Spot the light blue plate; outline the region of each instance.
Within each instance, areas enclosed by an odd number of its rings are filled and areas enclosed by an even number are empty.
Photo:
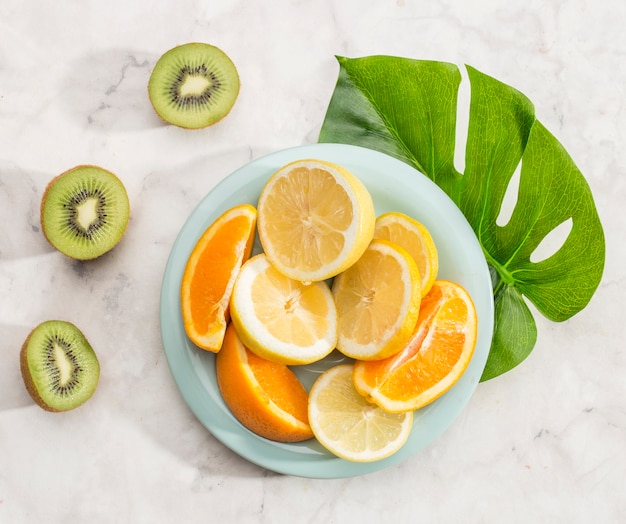
[[[492,337],[494,317],[491,279],[481,247],[464,216],[442,190],[425,176],[399,160],[369,149],[341,144],[314,144],[283,150],[253,161],[232,173],[214,188],[200,203],[187,220],[174,244],[165,270],[161,293],[161,328],[163,344],[171,371],[184,399],[201,423],[224,445],[251,462],[279,473],[315,478],[336,478],[356,476],[379,470],[403,461],[433,441],[455,420],[475,390],[487,359]],[[438,277],[458,282],[466,288],[475,302],[479,321],[478,341],[472,360],[464,374],[454,387],[432,404],[415,412],[413,431],[403,448],[391,457],[373,463],[354,463],[338,458],[324,450],[315,440],[294,444],[276,443],[257,436],[246,429],[232,416],[222,399],[216,382],[214,363],[215,355],[197,348],[186,336],[182,322],[179,289],[187,259],[201,234],[222,212],[239,203],[256,204],[261,188],[272,173],[289,162],[306,158],[324,159],[342,165],[360,178],[369,190],[373,198],[377,214],[394,210],[408,214],[424,224],[430,231],[438,249],[440,264]],[[321,371],[342,360],[334,353],[321,362],[295,370],[307,388]]]

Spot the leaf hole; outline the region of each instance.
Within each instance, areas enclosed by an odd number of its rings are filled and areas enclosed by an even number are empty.
[[[461,76],[461,81],[458,89],[457,100],[457,113],[455,133],[455,140],[454,163],[455,169],[460,173],[464,173],[465,167],[465,160],[469,123],[471,88],[469,78],[465,68],[459,68]]]
[[[530,262],[537,263],[547,259],[559,251],[559,250],[565,243],[573,227],[573,221],[571,217],[560,224],[546,235],[535,249],[530,256]]]
[[[521,162],[520,162],[510,179],[505,192],[498,215],[496,219],[496,224],[501,227],[506,225],[510,221],[516,204],[518,199],[521,171]]]

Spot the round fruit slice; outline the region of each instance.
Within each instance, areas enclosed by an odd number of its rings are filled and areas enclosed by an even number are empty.
[[[216,356],[216,371],[218,386],[225,402],[235,417],[247,428],[258,435],[268,439],[283,442],[296,442],[306,440],[313,436],[308,420],[307,406],[308,402],[308,393],[296,376],[287,366],[258,357],[244,346],[237,335],[234,327],[231,323],[226,332],[222,349]]]
[[[421,290],[422,296],[426,295],[430,289],[438,273],[438,255],[436,247],[431,235],[426,227],[414,219],[400,212],[389,212],[379,216],[376,221],[375,226],[374,238],[380,238],[388,240],[406,249],[415,260],[421,277]]]
[[[181,284],[181,302],[183,322],[187,336],[199,347],[216,353],[220,350],[229,318],[229,304],[235,281],[243,264],[250,256],[254,242],[257,211],[252,205],[242,204],[229,209],[216,219],[200,237],[190,255],[185,268]]]
[[[476,344],[477,328],[477,317],[473,302],[463,287],[450,281],[436,280],[430,291],[422,300],[419,318],[410,340],[402,351],[387,359],[369,362],[356,362],[354,368],[354,383],[359,393],[389,412],[403,412],[420,408],[430,403],[452,387],[462,375],[470,362]]]
[[[207,127],[219,121],[229,113],[238,97],[240,86],[238,73],[232,61],[220,48],[204,43],[187,43],[169,50],[159,58],[151,74],[148,87],[149,97],[155,111],[164,121],[183,128],[196,129]]]
[[[406,441],[411,431],[413,422],[413,412],[395,414],[389,413],[370,403],[355,390],[352,382],[353,366],[349,364],[341,364],[327,370],[316,379],[309,394],[309,421],[315,437],[328,451],[344,459],[357,462],[370,462],[386,458],[400,449]]]
[[[94,259],[109,251],[120,241],[126,230],[130,213],[129,199],[125,187],[118,177],[109,171],[93,165],[79,165],[65,172],[50,181],[42,197],[40,218],[43,233],[49,243],[62,253],[71,258],[82,260]]]
[[[337,339],[337,313],[331,292],[326,282],[314,282],[307,285],[287,277],[275,269],[264,254],[259,254],[248,260],[243,266],[235,283],[231,300],[232,321],[236,328],[239,336],[246,346],[261,357],[288,365],[307,364],[321,359],[329,354],[335,347]]]
[[[365,360],[380,359],[391,355],[402,349],[412,332],[418,317],[421,297],[420,278],[415,261],[404,249],[386,240],[375,239],[356,263],[334,279],[332,290],[337,308],[338,322],[338,340],[337,347],[344,355],[357,359]]]
[[[48,411],[68,411],[85,403],[93,394],[99,381],[100,365],[94,350],[80,330],[69,321],[51,320],[40,324],[31,331],[21,348],[20,357],[21,373],[27,390],[33,399],[39,406]]]
[[[258,203],[260,242],[269,260],[282,273],[296,280],[307,282],[324,280],[333,277],[353,264],[360,257],[373,237],[375,217],[372,199],[364,185],[351,173],[340,166],[322,160],[306,159],[287,164],[272,175],[262,190]]]

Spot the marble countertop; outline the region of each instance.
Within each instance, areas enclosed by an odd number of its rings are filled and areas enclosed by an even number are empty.
[[[625,522],[626,506],[623,489],[626,478],[626,362],[622,333],[626,295],[624,226],[626,125],[624,115],[626,76],[626,4],[620,0],[526,0],[494,1],[328,0],[129,2],[32,2],[0,3],[0,467],[0,523],[338,522]],[[468,64],[522,91],[535,103],[537,116],[566,148],[590,184],[606,234],[607,256],[604,277],[587,309],[559,325],[538,317],[539,339],[531,356],[513,372],[479,385],[464,411],[436,441],[397,465],[367,475],[329,480],[282,475],[247,462],[215,439],[195,417],[181,396],[168,366],[160,335],[159,296],[165,265],[176,236],[195,206],[220,180],[249,161],[278,150],[315,142],[339,72],[335,55],[354,57],[383,54]],[[110,254],[90,263],[71,262],[45,242],[39,226],[39,203],[50,178],[80,163],[100,164],[125,180],[133,213],[125,238]],[[213,127],[193,132],[162,124],[150,107],[145,86],[156,59],[172,46],[191,41],[210,42],[228,52],[243,79],[241,93],[231,115]],[[104,369],[96,395],[80,409],[61,414],[47,413],[33,404],[20,378],[18,355],[23,340],[37,323],[57,316],[73,321],[89,335]]]

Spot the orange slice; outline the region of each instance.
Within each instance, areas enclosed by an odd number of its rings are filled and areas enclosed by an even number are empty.
[[[257,356],[246,348],[237,336],[234,326],[230,324],[226,332],[222,348],[216,357],[216,373],[218,385],[224,401],[236,418],[248,429],[258,435],[271,440],[282,442],[297,442],[312,438],[313,434],[308,422],[308,393],[291,369],[284,365],[270,361]]]
[[[418,317],[421,297],[419,273],[415,261],[405,250],[393,243],[380,239],[375,239],[356,263],[334,279],[332,290],[337,309],[338,323],[338,338],[337,347],[343,354],[356,359],[365,360],[385,358],[401,350],[410,336]]]
[[[214,221],[201,236],[190,255],[185,268],[181,285],[181,304],[184,328],[189,338],[199,347],[216,353],[220,350],[229,318],[229,303],[236,278],[242,265],[250,256],[254,240],[257,213],[253,205],[243,204],[229,209]]]
[[[436,278],[438,271],[438,253],[432,236],[425,226],[411,217],[399,212],[389,212],[381,215],[376,219],[374,238],[382,238],[393,242],[407,250],[415,260],[420,274],[422,296],[427,294]]]
[[[373,236],[375,215],[372,198],[364,185],[355,175],[338,165],[317,159],[306,159],[287,164],[272,175],[262,189],[258,203],[258,226],[260,243],[270,262],[283,274],[293,279],[305,282],[325,280],[334,276],[350,266],[358,259],[367,247]]]
[[[470,362],[475,347],[477,332],[477,318],[474,304],[465,289],[458,284],[443,280],[436,280],[428,294],[422,299],[419,318],[411,338],[402,351],[386,359],[376,361],[355,363],[353,379],[357,390],[385,410],[396,413],[414,410],[429,404],[452,387],[462,375]]]

